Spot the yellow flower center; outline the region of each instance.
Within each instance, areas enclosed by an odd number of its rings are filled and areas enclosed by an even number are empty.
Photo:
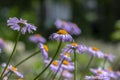
[[[24,80],[21,78],[17,79],[20,80]]]
[[[48,52],[48,48],[47,45],[43,45],[44,49]]]
[[[16,69],[13,65],[11,68],[13,71],[17,71],[17,67]]]
[[[55,66],[58,66],[58,61],[54,61],[51,63]]]
[[[64,60],[63,63],[64,65],[68,65],[70,63],[66,60]]]
[[[70,53],[67,53],[66,51],[65,55],[66,57],[70,57]]]
[[[92,50],[96,51],[100,50],[96,47],[92,47]]]
[[[75,41],[74,43],[73,41],[72,46],[78,46],[78,45]]]
[[[95,79],[99,79],[99,77],[97,76],[95,76]]]
[[[107,68],[107,70],[112,71],[112,67],[108,67],[110,68]]]
[[[68,34],[66,30],[60,30],[56,33],[61,34],[65,35]]]
[[[102,71],[100,70],[97,71],[98,74],[102,74]]]
[[[39,34],[35,34],[36,37],[40,37],[42,35]]]

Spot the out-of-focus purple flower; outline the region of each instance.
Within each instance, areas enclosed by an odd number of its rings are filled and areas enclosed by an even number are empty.
[[[27,20],[19,19],[15,17],[11,18],[10,17],[7,21],[7,25],[10,26],[11,29],[19,31],[21,30],[22,34],[25,34],[27,32],[31,33],[32,31],[36,31],[36,28],[33,24],[27,23]]]
[[[86,51],[87,49],[87,47],[86,46],[81,44],[77,44],[76,42],[71,43],[73,44],[69,44],[61,51],[64,53],[68,52],[69,53],[73,53],[75,49],[76,52],[81,54],[82,53]]]
[[[69,34],[68,33],[66,30],[60,30],[56,33],[52,33],[54,34],[50,35],[50,39],[53,40],[55,40],[65,42],[72,42],[73,40],[72,36]]]
[[[0,38],[0,47],[1,51],[5,48],[5,44],[3,40],[3,39]]]
[[[109,54],[105,53],[104,56],[105,59],[111,62],[114,62],[112,61],[116,58],[115,57],[113,54]]]
[[[63,21],[59,19],[57,19],[55,23],[55,26],[59,29],[63,29],[70,33],[70,34],[79,35],[81,32],[80,28],[74,23],[70,22]]]
[[[19,78],[24,78],[23,74],[20,73],[17,68],[11,65],[8,65],[8,66],[4,74],[5,75],[10,71],[11,71],[16,74]],[[5,67],[6,65],[6,63],[4,63],[3,62],[2,67]]]
[[[63,62],[61,66],[64,70],[73,71],[74,69],[74,63],[72,62],[67,61],[69,60],[63,60]]]
[[[74,76],[74,75],[67,70],[65,70],[62,72],[62,76],[66,79],[72,80]]]
[[[85,76],[85,80],[110,80],[110,78],[105,76]]]
[[[55,60],[51,63],[50,68],[53,72],[57,72],[58,68],[59,70],[58,73],[62,73],[63,69],[60,67],[59,69],[60,64],[60,61],[59,60]],[[48,59],[43,61],[48,65],[50,63],[51,59],[49,61]]]
[[[71,61],[70,53],[67,52],[65,53],[60,54],[61,61],[63,59],[70,61]]]
[[[48,59],[48,49],[47,45],[45,45],[41,43],[38,44],[38,45],[42,54],[42,55],[44,59]]]
[[[89,54],[96,57],[100,58],[104,58],[104,53],[100,51],[97,47],[89,47],[87,51],[88,51],[88,55]]]
[[[46,41],[46,39],[42,36],[40,34],[37,34],[30,36],[29,39],[31,42],[36,43],[45,43]]]

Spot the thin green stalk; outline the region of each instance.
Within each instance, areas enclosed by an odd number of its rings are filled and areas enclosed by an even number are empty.
[[[13,50],[9,58],[7,63],[6,64],[6,65],[0,77],[0,80],[1,80],[3,75],[9,64],[11,59],[12,59],[12,57],[16,49],[17,44],[21,34],[21,28],[20,30],[17,37]]]
[[[107,60],[105,58],[103,64],[103,69],[105,69],[105,65]]]
[[[81,75],[81,76],[80,80],[82,80],[83,76],[84,75],[87,73],[83,73],[87,71],[89,67],[93,60],[94,56],[91,56],[91,57],[85,69],[85,70]]]
[[[37,51],[26,58],[21,61],[17,64],[14,66],[17,67],[18,66],[27,60],[34,56],[40,52],[40,50]]]
[[[60,80],[61,80],[62,76],[63,71],[60,75],[61,76],[57,79]]]
[[[77,78],[77,62],[76,58],[76,56],[77,58],[76,53],[74,49],[74,80],[78,79]]]
[[[51,61],[42,71],[42,72],[37,75],[33,80],[35,80],[39,78],[39,76],[41,76],[48,68],[56,57],[60,48],[62,44],[62,41],[60,41],[60,42],[56,51],[56,52]]]
[[[64,60],[64,58],[63,58],[55,74],[53,77],[53,80],[54,80],[58,72],[59,71]]]

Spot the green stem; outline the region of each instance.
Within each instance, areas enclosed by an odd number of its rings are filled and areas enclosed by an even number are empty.
[[[55,80],[55,78],[58,72],[59,71],[62,64],[64,60],[64,58],[63,58],[55,74],[53,77],[53,80]]]
[[[107,60],[105,58],[103,64],[103,69],[105,69],[105,65]]]
[[[39,50],[37,51],[26,58],[21,61],[17,64],[14,66],[17,67],[18,66],[27,60],[39,53],[40,51]]]
[[[27,60],[39,53],[40,51],[39,50],[37,51],[31,55],[21,61],[17,64],[14,66],[16,67],[20,65],[26,61]],[[8,71],[10,72],[6,73],[3,77],[8,76],[6,75],[10,73],[11,76],[12,72]]]
[[[1,80],[3,75],[9,64],[11,59],[12,59],[12,57],[16,49],[17,44],[21,34],[21,28],[20,30],[17,37],[13,50],[11,54],[5,67],[0,77],[0,80]]]
[[[74,49],[74,69],[75,67],[74,72],[74,80],[78,79],[77,78],[77,63],[76,56],[77,58],[76,53]]]
[[[82,73],[81,76],[80,80],[82,80],[84,74],[85,76],[86,72],[88,69],[93,60],[94,56],[91,56],[91,57],[86,67],[84,73],[83,71],[83,75]]]
[[[55,54],[50,62],[47,66],[47,67],[44,68],[41,73],[40,73],[32,80],[35,80],[39,78],[39,76],[41,76],[47,69],[51,64],[56,57],[61,46],[62,42],[61,40],[60,42],[57,49]]]

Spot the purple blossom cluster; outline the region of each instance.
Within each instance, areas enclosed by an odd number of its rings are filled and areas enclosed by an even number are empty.
[[[48,68],[54,73],[60,74],[64,79],[71,80],[76,76],[75,73],[76,68],[75,65],[76,63],[72,57],[72,55],[80,54],[94,57],[98,58],[103,59],[106,61],[113,62],[115,58],[116,57],[112,54],[105,53],[101,51],[101,50],[94,46],[95,47],[89,46],[85,46],[87,45],[77,43],[73,38],[71,35],[71,34],[78,35],[82,32],[81,31],[77,25],[75,23],[63,21],[61,20],[56,20],[55,24],[57,28],[58,29],[60,29],[55,33],[51,34],[49,37],[50,40],[55,40],[61,43],[66,43],[65,47],[61,48],[60,48],[61,46],[57,47],[61,49],[61,51],[57,51],[57,53],[61,54],[57,57],[60,59],[56,59],[56,57],[53,61],[53,58],[49,56],[49,49],[47,45],[46,44],[46,40],[42,35],[38,34],[31,35],[28,40],[34,43],[39,47],[39,52],[40,50],[43,60],[43,61]],[[119,79],[120,77],[120,72],[118,71],[114,71],[110,68],[104,68],[100,67],[97,69],[90,68],[90,71],[94,74],[90,76],[86,75],[84,79],[87,80],[104,80]],[[11,18],[9,18],[7,22],[7,25],[10,26],[11,29],[19,31],[23,34],[28,33],[26,32],[30,33],[37,30],[35,29],[37,29],[33,24],[27,23],[27,20],[19,19],[15,17]],[[20,73],[17,68],[11,65],[3,64],[2,65],[3,67],[7,67],[4,73],[5,77],[2,79],[7,80],[7,77],[10,75],[9,72],[13,72],[15,74],[21,79],[18,80],[22,80],[23,78],[23,74]],[[1,38],[0,41],[0,54],[5,47],[4,42]],[[50,66],[47,65],[51,64],[50,65]],[[25,61],[24,59],[23,61]]]

